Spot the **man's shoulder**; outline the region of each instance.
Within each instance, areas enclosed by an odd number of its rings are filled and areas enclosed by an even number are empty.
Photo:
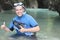
[[[26,15],[27,19],[29,17],[33,17],[31,15],[27,14]]]

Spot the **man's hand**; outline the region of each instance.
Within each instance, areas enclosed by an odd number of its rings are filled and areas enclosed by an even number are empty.
[[[8,32],[10,31],[10,29],[6,27],[5,22],[3,22],[2,26],[1,24],[1,29],[3,29]]]
[[[3,22],[2,26],[1,24],[1,29],[5,29],[6,27],[5,22]]]
[[[24,29],[21,25],[20,27],[22,29],[18,30],[23,33],[25,32],[25,27]]]

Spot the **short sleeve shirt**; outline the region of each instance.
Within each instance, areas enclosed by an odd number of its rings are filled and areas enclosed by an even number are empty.
[[[11,22],[9,27],[11,30],[14,29],[18,32],[16,33],[22,33],[18,30],[20,29],[16,27],[13,23],[14,19],[15,20],[23,24],[24,28],[27,28],[25,29],[36,27],[38,24],[32,16],[28,14],[25,14],[21,16],[22,17],[17,16],[14,18],[13,18],[12,22]],[[33,33],[31,32],[26,32],[23,34],[28,35],[33,35]]]

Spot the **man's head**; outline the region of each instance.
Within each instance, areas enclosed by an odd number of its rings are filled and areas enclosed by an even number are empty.
[[[17,15],[20,16],[22,16],[25,10],[25,8],[22,2],[18,3],[14,3],[15,10]]]

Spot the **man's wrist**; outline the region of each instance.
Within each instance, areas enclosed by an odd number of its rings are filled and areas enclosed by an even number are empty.
[[[6,29],[6,27],[3,27],[3,29]]]
[[[25,29],[24,28],[24,32],[27,32],[29,30]]]

